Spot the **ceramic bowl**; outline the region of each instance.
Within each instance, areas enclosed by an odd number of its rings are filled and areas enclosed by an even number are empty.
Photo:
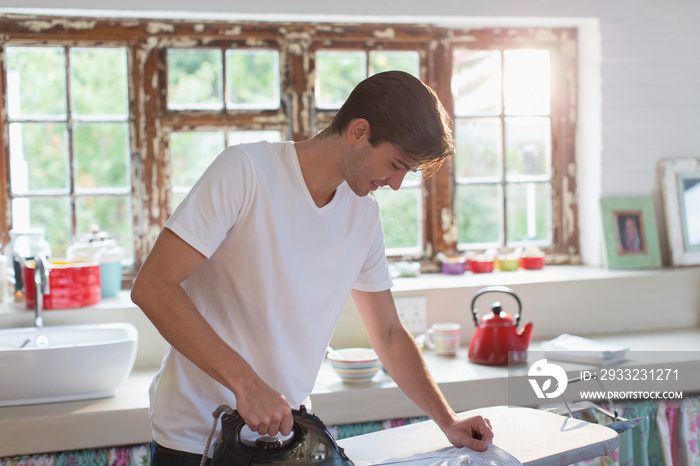
[[[494,267],[494,260],[492,256],[478,255],[470,260],[469,265],[472,273],[489,273],[493,271]]]
[[[456,275],[463,274],[466,269],[466,264],[464,260],[456,259],[448,259],[450,260],[443,261],[441,265],[443,274],[452,274]]]
[[[379,370],[381,368],[381,364],[374,350],[370,348],[348,348],[335,350],[343,359],[339,359],[336,355],[327,354],[333,368],[345,383],[365,383],[370,381]]]
[[[520,265],[523,269],[534,270],[538,270],[544,268],[544,254],[537,256],[525,256],[520,258]]]
[[[498,270],[505,271],[518,271],[520,264],[520,257],[515,254],[499,254],[498,259],[497,266]]]

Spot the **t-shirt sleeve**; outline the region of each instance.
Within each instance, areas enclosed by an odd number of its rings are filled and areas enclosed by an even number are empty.
[[[252,163],[245,152],[233,146],[226,149],[215,159],[164,225],[209,259],[224,240],[229,230],[233,227],[240,216],[249,206],[254,193],[254,171]]]
[[[368,254],[362,269],[353,287],[355,289],[359,291],[376,292],[386,290],[391,288],[393,284],[388,267],[386,256],[386,251],[383,231],[381,222],[377,222],[377,225]]]

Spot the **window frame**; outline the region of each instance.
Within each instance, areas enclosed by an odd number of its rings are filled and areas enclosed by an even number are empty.
[[[130,197],[131,206],[129,210],[133,213],[135,203],[134,182],[134,153],[136,147],[134,136],[137,125],[132,106],[134,98],[134,82],[127,78],[127,90],[128,108],[125,120],[109,119],[87,119],[74,116],[70,99],[70,62],[69,55],[71,49],[85,49],[102,47],[126,49],[127,71],[132,68],[133,56],[132,45],[122,39],[105,44],[97,40],[81,39],[49,41],[31,36],[14,39],[0,40],[0,170],[5,176],[0,178],[0,247],[9,242],[9,233],[12,217],[11,212],[13,199],[67,199],[70,205],[70,233],[74,242],[78,235],[76,218],[77,202],[80,198],[101,197],[109,198]],[[6,47],[42,47],[63,49],[66,57],[66,116],[61,119],[46,119],[22,118],[10,120],[8,113],[6,51]],[[9,128],[12,123],[35,123],[51,122],[66,125],[66,141],[69,160],[67,168],[67,185],[65,189],[49,189],[34,193],[29,192],[12,195],[10,187],[10,178]],[[99,188],[91,189],[78,187],[75,179],[76,161],[73,137],[77,125],[88,122],[93,123],[126,123],[128,130],[130,160],[127,175],[127,186],[123,188]]]
[[[450,116],[454,119],[451,89],[451,50],[457,44],[488,43],[516,48],[550,46],[552,51],[552,101],[553,245],[547,249],[549,263],[579,263],[575,160],[575,134],[577,114],[577,34],[575,28],[498,28],[464,29],[422,24],[323,24],[296,22],[280,23],[248,21],[204,21],[92,18],[86,28],[85,18],[6,14],[0,18],[0,97],[0,169],[5,176],[0,177],[0,242],[7,243],[11,223],[9,191],[9,150],[4,46],[20,45],[121,46],[127,48],[129,72],[129,113],[132,161],[131,167],[134,244],[134,268],[125,270],[126,283],[133,278],[170,214],[171,196],[168,141],[170,132],[180,129],[187,130],[276,129],[282,131],[283,139],[304,141],[329,122],[333,112],[316,110],[314,104],[314,51],[319,49],[402,50],[419,50],[421,78],[435,90]],[[226,109],[211,111],[172,110],[167,108],[167,48],[176,46],[216,48],[276,48],[280,58],[281,106],[274,110]],[[424,252],[410,259],[421,260],[426,271],[438,270],[434,255],[438,252],[454,252],[457,248],[456,223],[453,216],[455,185],[452,160],[448,160],[438,172],[423,183],[423,204]]]
[[[455,49],[495,50],[532,49],[548,50],[550,54],[550,114],[552,149],[551,183],[552,191],[552,245],[546,248],[548,262],[561,263],[575,263],[579,261],[578,234],[578,212],[576,198],[575,149],[577,70],[577,34],[575,29],[551,29],[551,34],[545,35],[535,29],[520,29],[503,34],[498,30],[481,30],[466,41],[457,36],[450,44],[447,60],[449,64],[448,70],[452,70],[452,54]],[[504,177],[500,184],[504,191],[509,184]],[[504,245],[507,241],[507,221],[504,225]],[[502,113],[500,117],[503,122],[508,115]],[[450,115],[455,119],[454,109],[450,109]],[[504,151],[506,142],[504,137],[502,142]],[[503,216],[507,217],[505,204]],[[453,181],[456,187],[456,178],[452,176]]]

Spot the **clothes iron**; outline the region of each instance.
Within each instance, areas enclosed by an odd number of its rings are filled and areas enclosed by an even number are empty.
[[[243,441],[240,434],[245,422],[237,412],[228,406],[220,406],[214,413],[214,429],[217,421],[221,415],[222,429],[221,436],[215,445],[211,466],[246,466],[278,464],[283,465],[350,466],[354,464],[337,444],[323,422],[316,416],[307,412],[303,404],[299,410],[292,410],[294,425],[291,438],[284,443],[275,437],[266,436],[257,440],[253,446]],[[209,441],[206,449],[209,450]]]

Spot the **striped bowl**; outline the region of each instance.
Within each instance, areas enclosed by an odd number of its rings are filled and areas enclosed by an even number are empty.
[[[381,363],[373,349],[369,348],[348,348],[335,350],[342,356],[343,360],[329,354],[328,357],[332,367],[345,383],[365,383],[371,380],[381,367]]]

